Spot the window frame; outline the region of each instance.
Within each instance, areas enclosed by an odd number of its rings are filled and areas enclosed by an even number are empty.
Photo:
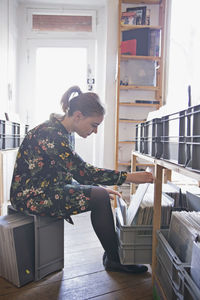
[[[75,10],[69,9],[71,10],[65,9],[45,9],[47,8],[42,9],[34,8],[36,9],[31,8],[27,8],[26,19],[27,26],[26,27],[26,34],[30,37],[37,37],[43,35],[41,36],[50,38],[48,37],[64,38],[62,37],[71,38],[94,38],[96,37],[96,11],[94,10]],[[92,18],[92,31],[90,32],[76,31],[78,32],[62,31],[49,31],[43,30],[45,31],[34,30],[32,27],[32,21],[33,15],[37,15],[35,14],[42,15],[57,15],[84,16],[91,16]]]

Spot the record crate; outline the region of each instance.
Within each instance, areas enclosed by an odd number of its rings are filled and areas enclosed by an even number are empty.
[[[167,297],[167,299],[182,299],[182,293],[181,288],[182,280],[180,276],[180,272],[185,268],[188,268],[190,265],[187,263],[181,261],[172,248],[168,242],[168,229],[162,229],[157,231],[157,246],[156,253],[157,261],[155,274],[161,285],[163,290]]]
[[[200,149],[200,105],[196,105],[187,109],[185,112],[185,119],[187,120],[186,141],[186,146],[187,156],[186,167],[194,170],[195,171],[200,172],[200,155],[199,157]]]
[[[34,251],[34,280],[37,281],[41,279],[51,273],[63,269],[64,265],[64,221],[65,220],[51,217],[28,214],[29,218],[31,218],[33,222],[34,226],[34,245],[33,243]],[[18,212],[10,205],[8,208],[8,214],[14,214],[21,215],[21,217],[24,217],[24,214]]]
[[[140,123],[136,125],[136,143],[135,150],[141,153],[144,153],[144,123]]]
[[[13,122],[5,120],[0,120],[0,150],[5,149],[10,149],[15,148],[14,131],[14,129]]]
[[[116,232],[118,237],[120,262],[125,265],[128,264],[152,264],[152,231],[153,227],[150,225],[143,225],[139,226],[137,225],[133,225],[129,226],[121,224],[121,219],[119,216],[120,212],[118,207],[116,210]]]
[[[199,300],[200,298],[200,289],[196,284],[192,278],[190,274],[190,267],[182,267],[179,273],[180,281],[180,293],[182,296],[181,300],[182,299],[190,299]]]
[[[163,147],[161,158],[172,162],[184,166],[187,160],[187,152],[185,139],[186,135],[186,126],[185,110],[179,112],[164,116],[161,118],[163,130],[163,134],[161,138],[161,140]]]
[[[162,146],[161,137],[163,132],[162,121],[161,123],[161,118],[155,118],[153,119],[148,121],[144,123],[144,153],[148,155],[152,156],[156,158],[160,158],[162,154]]]

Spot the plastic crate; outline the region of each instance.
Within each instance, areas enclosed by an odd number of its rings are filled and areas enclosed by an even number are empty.
[[[156,118],[154,119],[153,119],[144,123],[144,152],[145,154],[150,155],[157,158],[160,158],[162,154],[162,146],[161,137],[163,134],[163,128],[161,120],[161,118]]]
[[[0,275],[4,278],[11,282],[18,287],[22,286],[34,280],[34,226],[33,219],[27,216],[18,214],[13,214],[0,217],[0,250],[1,254],[0,269]]]
[[[34,222],[34,237],[35,259],[35,281],[37,281],[49,274],[56,271],[61,270],[64,266],[64,219],[58,219],[50,217],[42,217],[37,215],[33,215],[29,214],[30,218],[33,218]],[[17,212],[12,206],[8,206],[8,214],[12,214],[15,213],[23,215],[23,214]]]
[[[165,159],[177,164],[181,165],[185,165],[185,164],[187,160],[187,155],[185,138],[186,134],[186,128],[185,124],[186,120],[185,115],[185,111],[182,111],[165,116],[161,118],[163,126],[163,136],[161,137],[161,141],[163,145],[163,149],[161,158]]]
[[[135,143],[135,151],[139,151],[139,140],[138,133],[139,129],[138,125],[140,124],[136,124],[136,130]]]
[[[121,224],[116,209],[116,230],[118,238],[119,244],[119,248],[118,248],[120,260],[121,264],[139,264],[141,263],[146,264],[150,264],[152,261],[152,226],[126,226]]]
[[[181,299],[182,297],[182,296],[177,288],[174,284],[173,280],[170,277],[166,269],[166,267],[161,258],[159,257],[161,256],[157,256],[157,260],[155,273],[157,278],[159,281],[165,295],[167,299],[174,300]]]
[[[182,297],[182,299],[184,299],[191,300],[189,299],[199,300],[200,298],[200,290],[198,286],[195,283],[190,275],[190,268],[188,267],[184,267],[183,269],[182,267],[179,273],[180,278],[181,282],[180,286],[180,290]]]
[[[144,153],[144,123],[140,123],[136,125],[136,146],[135,150],[141,153]]]
[[[124,246],[137,245],[152,245],[152,229],[153,229],[151,225],[147,226],[141,225],[143,226],[136,226],[138,225],[132,226],[121,225],[120,221],[116,212],[116,230],[118,238],[120,245]]]
[[[187,110],[186,113],[188,125],[187,130],[187,162],[186,166],[187,168],[191,168],[195,171],[200,172],[200,160],[199,156],[200,146],[200,104],[196,106],[192,107]]]
[[[144,245],[140,244],[142,245],[119,245],[119,250],[120,262],[125,265],[128,264],[128,265],[135,264],[151,264],[152,262],[152,245]]]
[[[157,251],[157,256],[162,262],[163,266],[165,266],[166,273],[167,273],[170,279],[173,283],[173,286],[178,290],[180,286],[180,278],[178,273],[179,273],[181,267],[186,267],[190,266],[186,263],[181,261],[176,254],[172,248],[169,244],[167,238],[168,234],[168,230],[164,230],[158,230],[157,233],[157,239],[158,243],[157,244],[157,248],[156,253]]]

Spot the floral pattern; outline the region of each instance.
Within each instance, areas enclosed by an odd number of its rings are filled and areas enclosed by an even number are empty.
[[[90,210],[89,206],[90,194],[92,185],[120,185],[126,180],[127,173],[118,171],[95,167],[83,161],[79,155],[74,150],[74,139],[73,135],[69,133],[55,116],[51,116],[50,120],[45,122],[28,132],[24,140],[19,149],[16,160],[11,187],[11,202],[14,207],[21,211],[43,215],[48,215],[58,217],[64,217],[70,221],[70,215],[75,214]]]

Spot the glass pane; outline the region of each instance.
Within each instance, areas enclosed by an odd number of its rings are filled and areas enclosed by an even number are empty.
[[[53,31],[66,32],[64,31],[73,32],[92,32],[92,16],[84,16],[64,15],[42,15],[36,14],[32,16],[32,28],[33,30],[44,31]]]
[[[50,48],[37,48],[36,65],[36,125],[39,123],[44,121],[49,118],[49,115],[54,112],[58,113],[62,113],[60,106],[60,100],[64,92],[70,87],[74,85],[78,85],[82,90],[86,90],[87,62],[87,48]]]

